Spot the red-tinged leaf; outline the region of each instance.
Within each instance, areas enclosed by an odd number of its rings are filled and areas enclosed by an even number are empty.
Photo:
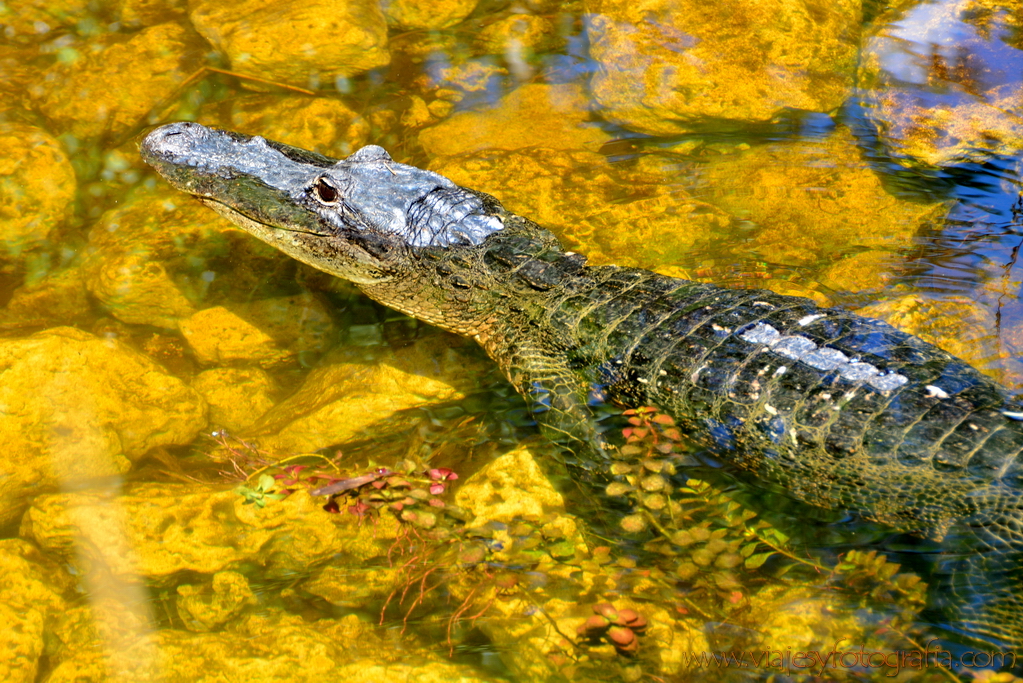
[[[623,415],[634,415],[638,412],[634,409],[628,409],[622,412]]]
[[[643,428],[641,429],[637,429],[633,431],[633,435],[638,439],[642,439],[646,437],[650,432],[649,428]]]
[[[332,499],[326,504],[321,507],[327,512],[335,514],[340,513],[340,508],[337,502]]]
[[[445,491],[445,486],[440,483],[434,483],[430,485],[429,490],[432,495],[439,495]]]
[[[387,482],[385,481],[380,480],[376,480],[371,483],[374,488],[379,489],[377,490],[382,489],[386,486],[387,486]]]
[[[445,503],[439,499],[435,498],[431,498],[428,502],[431,506],[441,508],[445,507]]]
[[[679,441],[682,439],[682,435],[680,431],[676,428],[671,428],[663,430],[664,437],[673,441]]]
[[[634,425],[634,426],[638,426],[643,424],[643,420],[641,418],[635,417],[630,417],[627,421],[629,422],[627,423]]]
[[[653,417],[652,421],[658,424],[672,426],[675,424],[675,420],[669,415],[663,414],[658,414]]]
[[[732,604],[738,604],[743,598],[743,594],[739,591],[734,591],[729,594],[728,599]]]

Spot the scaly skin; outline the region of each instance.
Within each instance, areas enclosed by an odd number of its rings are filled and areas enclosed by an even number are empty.
[[[478,341],[528,401],[547,435],[570,446],[584,467],[601,469],[604,451],[590,410],[595,404],[658,405],[725,461],[809,504],[852,512],[904,532],[939,540],[970,553],[952,557],[948,587],[932,601],[950,608],[968,635],[1023,645],[1023,601],[1017,591],[1023,555],[1022,416],[1004,389],[944,351],[877,321],[765,291],[735,291],[628,268],[586,266],[584,257],[565,252],[548,230],[506,211],[493,197],[457,186],[436,174],[395,163],[380,148],[367,147],[341,162],[276,143],[190,124],[172,124],[153,131],[142,144],[143,157],[177,188],[190,193],[256,236],[312,266],[355,282],[372,299],[427,322]]]

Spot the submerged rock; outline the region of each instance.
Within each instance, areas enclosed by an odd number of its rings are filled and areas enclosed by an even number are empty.
[[[465,112],[456,114],[446,121],[420,133],[419,141],[427,153],[433,155],[455,155],[487,149],[514,150],[527,147],[542,147],[554,149],[595,151],[612,137],[589,120],[588,104],[581,87],[570,84],[554,85],[529,84],[521,86],[504,97],[493,110],[481,112]]]
[[[323,365],[310,372],[301,388],[258,421],[241,436],[246,440],[258,440],[261,448],[277,457],[310,452],[352,440],[386,419],[389,433],[410,425],[419,417],[406,411],[464,399],[475,386],[474,381],[492,369],[482,358],[471,356],[460,349],[464,342],[445,336],[423,339],[373,363],[341,362]]]
[[[377,3],[365,0],[256,0],[227,4],[211,0],[202,0],[190,4],[190,19],[197,30],[230,60],[233,70],[263,79],[312,88],[389,64],[390,57],[387,47],[387,25]]]
[[[787,108],[826,112],[839,107],[851,91],[858,50],[861,3],[855,0],[824,3],[800,0],[735,0],[724,3],[708,3],[701,0],[657,0],[640,4],[623,0],[588,0],[590,53],[599,65],[590,87],[606,118],[630,129],[654,135],[670,135],[693,131],[703,125],[724,120],[739,124],[769,121]]]
[[[274,405],[273,397],[276,392],[276,387],[271,377],[260,368],[213,368],[198,374],[192,382],[192,387],[202,395],[209,407],[209,422],[211,426],[228,430],[233,433],[241,431],[251,425]]]
[[[72,577],[43,556],[34,545],[19,539],[0,540],[0,617],[4,626],[0,631],[0,650],[6,654],[0,660],[0,679],[8,683],[33,683],[37,681],[41,656],[50,654],[47,638],[55,623],[67,608],[67,602],[73,583]]]
[[[511,151],[490,150],[464,155],[438,158],[430,165],[431,169],[467,187],[478,188],[498,198],[508,210],[524,216],[553,231],[566,246],[584,253],[592,264],[614,263],[619,265],[658,269],[685,258],[695,246],[708,239],[716,231],[728,226],[732,220],[725,212],[691,196],[677,184],[665,183],[663,177],[648,182],[625,179],[599,154],[536,148]]]
[[[135,129],[152,109],[160,103],[198,67],[198,57],[201,52],[198,37],[176,24],[168,23],[147,28],[129,37],[115,35],[93,42],[97,50],[78,53],[76,60],[59,61],[45,71],[31,90],[37,108],[59,130],[83,140],[105,137],[117,139]]]
[[[244,575],[233,571],[221,571],[213,575],[211,581],[200,585],[180,584],[176,589],[178,595],[175,603],[178,614],[189,630],[197,632],[205,632],[218,629],[236,616],[246,607],[258,603]]]
[[[279,364],[288,357],[288,353],[277,345],[274,339],[257,327],[224,307],[218,306],[200,311],[181,321],[179,325],[182,333],[194,352],[198,361],[205,365],[218,365],[236,362],[251,362],[267,367]]]
[[[102,620],[105,615],[89,607],[79,607],[68,614],[68,626],[60,634],[65,644],[46,683],[78,683],[85,681],[176,683],[216,680],[268,683],[279,680],[294,683],[321,683],[326,680],[355,680],[365,683],[392,683],[396,681],[415,681],[425,683],[485,683],[494,680],[475,673],[470,666],[449,663],[430,648],[413,643],[395,647],[381,632],[352,615],[339,619],[320,619],[309,623],[300,616],[272,608],[246,618],[220,632],[198,633],[173,629],[139,633],[131,630],[130,624],[112,623],[105,634],[97,629],[91,637],[81,638],[78,632],[90,630],[91,624]]]
[[[1023,8],[1017,0],[943,0],[939,2],[905,3],[875,19],[873,30],[864,47],[859,76],[868,117],[873,121],[890,153],[900,158],[929,166],[944,166],[983,160],[992,154],[1013,155],[1023,148],[1023,45],[1019,37],[1023,27]]]
[[[702,198],[754,226],[741,246],[745,253],[753,251],[757,258],[777,265],[813,267],[836,261],[851,253],[870,251],[893,253],[910,246],[916,233],[930,221],[941,220],[948,206],[942,202],[915,202],[893,196],[887,191],[874,171],[862,160],[860,152],[848,129],[840,128],[823,139],[770,144],[719,157],[707,164],[697,178]]]
[[[856,314],[883,320],[903,331],[923,339],[966,361],[979,370],[1005,384],[1018,384],[1023,368],[1019,360],[1020,351],[1007,332],[1000,329],[993,311],[988,308],[983,300],[947,295],[937,300],[914,294],[891,297],[857,310]]]
[[[360,564],[368,558],[385,555],[389,541],[380,526],[362,531],[355,516],[327,514],[305,491],[297,491],[281,501],[270,501],[263,507],[245,504],[246,499],[235,490],[219,490],[199,485],[141,484],[118,496],[115,492],[88,492],[47,495],[37,498],[22,520],[21,535],[34,540],[38,545],[75,565],[83,575],[109,574],[122,583],[168,583],[181,571],[211,575],[225,571],[257,572],[264,578],[282,577],[305,571],[330,557],[339,566]]]
[[[227,111],[211,111],[209,124],[246,134],[257,135],[336,158],[346,157],[370,142],[370,125],[365,119],[339,99],[322,97],[264,95],[258,94],[235,98],[225,105],[221,104]]]
[[[455,25],[469,15],[476,7],[478,0],[443,0],[425,3],[414,0],[382,0],[381,5],[389,25],[404,29],[440,29]]]
[[[202,205],[185,198],[168,198],[162,193],[141,190],[121,206],[105,213],[89,234],[89,252],[82,266],[87,288],[111,314],[123,322],[175,329],[181,319],[190,316],[210,298],[228,298],[242,290],[247,299],[267,287],[267,273],[294,268],[294,264],[270,247],[250,237]]]
[[[2,457],[6,476],[0,479],[0,524],[10,523],[21,512],[31,496],[74,482],[123,473],[153,447],[190,443],[206,424],[204,403],[197,393],[149,359],[113,340],[101,339],[72,328],[56,328],[25,338],[0,341],[0,372],[5,380],[0,384],[0,403],[6,407],[0,415],[0,436],[6,445]]]
[[[42,278],[23,285],[14,290],[7,304],[0,312],[0,328],[52,327],[84,322],[92,316],[93,306],[87,294],[81,269],[76,266],[60,271],[51,272]]]
[[[15,122],[0,122],[0,146],[5,152],[0,158],[0,270],[8,270],[20,264],[33,248],[46,244],[48,238],[69,216],[77,186],[74,170],[60,143],[40,128]]]

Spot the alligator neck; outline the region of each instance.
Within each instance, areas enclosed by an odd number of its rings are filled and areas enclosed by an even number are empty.
[[[508,372],[513,355],[512,348],[528,342],[530,335],[552,296],[551,292],[561,289],[567,279],[579,277],[585,273],[585,257],[565,251],[551,233],[522,217],[506,213],[502,217],[506,228],[495,233],[478,245],[415,248],[411,251],[416,265],[409,274],[385,282],[359,286],[368,296],[381,303],[456,334],[473,338]]]

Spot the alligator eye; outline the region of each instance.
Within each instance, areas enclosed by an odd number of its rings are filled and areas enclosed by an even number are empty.
[[[320,177],[314,182],[313,189],[317,198],[322,204],[333,204],[339,201],[340,197],[340,192],[324,177]]]

